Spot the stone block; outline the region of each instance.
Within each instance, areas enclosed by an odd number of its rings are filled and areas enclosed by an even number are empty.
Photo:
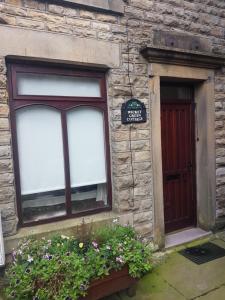
[[[114,188],[118,190],[128,189],[134,185],[133,178],[131,175],[126,175],[128,176],[122,176],[114,178]]]
[[[127,152],[129,153],[124,152],[126,153],[120,152],[122,153],[116,153],[116,155],[113,155],[113,161],[117,164],[119,164],[130,163],[131,155],[131,153]]]
[[[145,212],[135,213],[134,216],[134,223],[141,223],[145,222],[147,223],[151,221],[152,221],[152,211],[148,211],[150,212]]]
[[[74,35],[75,35],[86,38],[96,38],[97,33],[96,32],[95,30],[90,29],[86,29],[77,27],[73,27],[73,31]]]
[[[35,9],[45,11],[46,9],[46,1],[42,2],[43,1],[31,0],[23,0],[23,3],[24,7]]]
[[[93,29],[101,31],[110,31],[111,27],[109,24],[102,23],[98,22],[92,22],[92,25]]]
[[[216,176],[224,176],[225,174],[225,168],[218,168],[216,171]]]
[[[112,150],[115,152],[125,152],[130,151],[130,142],[128,141],[117,141],[113,143],[112,144]]]
[[[82,27],[86,28],[90,27],[91,23],[89,20],[78,19],[70,18],[67,17],[66,19],[66,23],[73,26]]]
[[[27,16],[27,9],[19,7],[18,7],[11,5],[0,4],[0,12],[15,16]]]
[[[121,200],[119,204],[119,212],[123,213],[126,212],[132,211],[133,212],[139,210],[139,208],[140,202],[135,200],[136,199],[132,200],[132,197],[131,197],[127,200]]]
[[[145,186],[150,184],[151,182],[151,174],[150,172],[148,173],[141,173],[134,176],[135,178],[135,185],[138,186]]]
[[[16,234],[18,221],[17,219],[10,219],[12,220],[3,221],[2,228],[3,226],[3,232],[4,236],[8,236]]]
[[[10,145],[11,139],[11,135],[9,131],[1,131],[0,136],[0,146],[9,145]]]
[[[12,161],[11,159],[0,159],[0,173],[5,173],[12,172],[13,168],[11,167],[13,166]]]
[[[0,131],[3,130],[9,130],[9,119],[5,118],[0,118]]]
[[[138,140],[136,141],[131,141],[131,149],[134,150],[140,151],[149,150],[150,146],[150,144],[149,140]]]
[[[103,22],[112,23],[116,23],[118,22],[118,18],[115,16],[108,14],[103,14],[97,13],[96,16],[96,20]]]
[[[7,88],[6,81],[6,76],[0,74],[0,88]]]
[[[91,19],[95,19],[95,13],[91,12],[87,10],[83,10],[81,9],[79,14],[81,18]],[[99,20],[102,21],[104,20]]]
[[[7,118],[9,114],[9,106],[5,104],[0,104],[0,117],[3,117]]]
[[[15,191],[14,186],[10,185],[12,186],[5,186],[7,187],[0,186],[0,203],[10,203],[8,202],[14,203],[15,201]]]
[[[144,198],[149,198],[151,195],[151,186],[149,185],[144,185],[146,186],[135,187],[134,189],[134,193],[135,199],[138,199],[139,197],[143,199]]]
[[[63,6],[61,6],[53,4],[49,4],[48,7],[48,11],[51,12],[55,14],[64,15],[65,9]]]
[[[2,173],[0,177],[0,185],[1,187],[8,186],[12,185],[14,182],[14,174],[12,173]]]
[[[56,23],[46,23],[46,29],[50,31],[55,32],[63,33],[72,34],[73,32],[73,28],[72,30],[71,26],[67,25],[67,26],[63,24],[64,25],[59,25]]]
[[[3,158],[10,158],[11,156],[11,147],[6,145],[4,146],[0,146],[0,156],[1,160]]]
[[[145,161],[147,162],[138,162],[133,164],[134,171],[137,173],[141,173],[148,172],[150,173],[151,167],[151,162],[149,161]]]
[[[150,222],[146,224],[141,224],[135,225],[135,229],[138,234],[142,237],[143,237],[147,236],[152,235],[153,226],[151,222]]]
[[[0,103],[7,103],[8,101],[8,94],[6,89],[1,89],[0,87]]]
[[[137,162],[149,161],[151,160],[151,156],[150,151],[135,151],[133,157],[134,157],[134,161]]]
[[[15,218],[16,214],[15,206],[14,203],[9,203],[5,204],[0,204],[0,210],[2,218],[3,221],[9,219]]]
[[[132,169],[131,170],[131,165],[129,164],[115,164],[113,161],[113,174],[116,176],[118,176],[130,174]]]
[[[0,24],[15,25],[16,25],[16,17],[7,15],[5,14],[1,14],[0,17]]]
[[[28,17],[32,18],[36,20],[46,21],[49,22],[61,23],[65,23],[65,18],[64,16],[60,16],[52,14],[51,14],[44,12],[33,10],[28,10]]]
[[[30,29],[34,29],[43,30],[45,28],[45,24],[42,22],[32,20],[23,18],[17,18],[17,25],[21,27],[26,27]]]
[[[217,148],[216,151],[216,156],[225,156],[225,148]]]
[[[223,128],[224,124],[224,122],[222,121],[216,121],[215,124],[215,129],[218,129]]]

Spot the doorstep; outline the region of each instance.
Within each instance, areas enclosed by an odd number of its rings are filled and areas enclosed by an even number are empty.
[[[210,231],[205,231],[199,228],[189,228],[178,232],[171,233],[166,235],[165,240],[165,247],[166,249],[181,245],[187,243],[200,239],[208,237],[213,233]]]

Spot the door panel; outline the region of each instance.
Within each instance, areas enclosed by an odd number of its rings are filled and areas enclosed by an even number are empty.
[[[195,225],[196,214],[195,191],[195,175],[194,136],[194,117],[193,104],[189,101],[182,101],[175,99],[170,101],[162,99],[161,110],[161,123],[162,145],[163,184],[164,194],[164,206],[165,228],[166,232],[168,232],[186,227],[188,226]]]

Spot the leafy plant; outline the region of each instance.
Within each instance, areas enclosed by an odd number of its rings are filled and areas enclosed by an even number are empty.
[[[151,257],[152,249],[144,244],[138,239],[134,230],[130,227],[124,227],[118,224],[114,224],[99,229],[89,237],[85,236],[85,239],[76,237],[70,237],[62,235],[56,235],[48,239],[43,238],[39,240],[33,238],[22,241],[17,250],[13,252],[13,262],[9,267],[6,273],[7,274],[8,284],[5,290],[8,299],[21,300],[76,300],[87,294],[88,288],[93,280],[109,275],[111,270],[119,270],[125,265],[129,267],[129,272],[132,277],[139,278],[144,274],[152,269]]]

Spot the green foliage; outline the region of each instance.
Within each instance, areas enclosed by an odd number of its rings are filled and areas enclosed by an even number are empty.
[[[152,269],[151,258],[152,250],[140,241],[131,227],[124,227],[117,224],[99,229],[89,238],[85,237],[85,241],[79,238],[56,235],[49,239],[43,238],[39,240],[33,238],[21,242],[17,250],[13,252],[13,262],[7,270],[7,278],[9,283],[5,290],[8,299],[21,300],[76,300],[87,294],[88,287],[93,280],[107,276],[111,270],[119,270],[125,265],[129,267],[129,272],[132,277],[139,278],[144,274]]]

